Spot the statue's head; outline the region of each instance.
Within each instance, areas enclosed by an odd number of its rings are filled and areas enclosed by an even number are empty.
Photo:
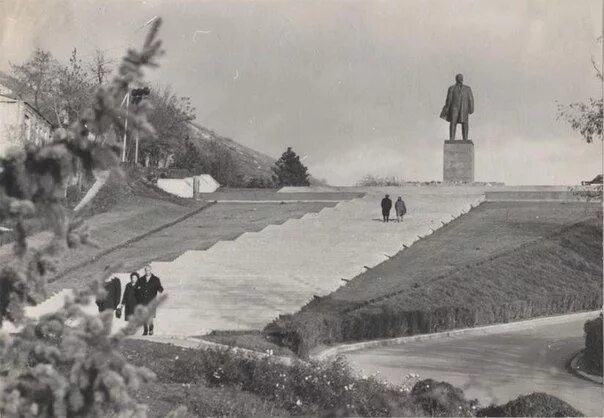
[[[461,73],[456,75],[455,79],[458,84],[463,84],[463,75]]]

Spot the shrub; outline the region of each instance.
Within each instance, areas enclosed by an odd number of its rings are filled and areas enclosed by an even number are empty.
[[[184,385],[205,383],[217,388],[237,387],[245,392],[251,393],[292,415],[361,416],[416,416],[426,414],[404,387],[386,385],[373,377],[356,378],[343,358],[339,358],[332,362],[318,363],[308,363],[298,362],[288,366],[275,362],[269,357],[261,359],[243,357],[230,350],[179,350],[177,359],[171,358],[168,352],[161,361],[156,361],[157,366],[152,365],[159,381],[165,383],[178,383]],[[136,358],[144,364],[145,358]]]
[[[503,405],[492,405],[486,408],[481,409],[476,412],[476,416],[481,417],[577,417],[585,415],[567,403],[554,396],[543,393],[535,393],[527,395],[521,396]]]
[[[474,410],[478,402],[476,400],[470,401],[466,400],[462,389],[457,388],[446,382],[438,382],[431,379],[426,379],[415,384],[411,392],[411,394],[415,401],[431,416],[439,417],[444,416],[458,416],[469,417],[474,416]]]
[[[599,370],[599,375],[603,375],[603,322],[602,313],[598,318],[588,321],[584,324],[585,340],[584,360],[589,368],[598,372]]]
[[[355,187],[374,187],[381,186],[379,187],[392,186],[401,186],[405,184],[405,182],[397,177],[392,176],[390,177],[384,177],[371,175],[367,175],[355,183]]]

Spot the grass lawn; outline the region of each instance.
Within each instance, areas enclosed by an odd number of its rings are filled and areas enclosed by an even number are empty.
[[[597,216],[602,207],[598,204],[551,202],[487,202],[387,261],[360,275],[331,295],[311,302],[296,314],[278,319],[265,330],[300,354],[321,344],[400,336],[494,323],[601,307],[602,247],[602,222]]]

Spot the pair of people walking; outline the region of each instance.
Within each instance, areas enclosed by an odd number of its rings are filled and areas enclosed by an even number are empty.
[[[134,314],[135,309],[137,305],[147,305],[156,297],[158,293],[163,293],[163,288],[160,279],[152,273],[151,267],[148,265],[144,267],[145,274],[142,276],[135,272],[130,274],[130,281],[125,287],[123,297],[121,293],[121,283],[119,278],[115,277],[109,279],[104,283],[105,297],[96,299],[96,303],[100,312],[108,310],[117,311],[116,317],[120,318],[122,310],[124,313],[124,318],[127,322],[130,316]],[[153,319],[155,318],[155,313],[143,327],[143,335],[153,335],[154,329]],[[120,295],[121,297],[121,306],[120,305]]]
[[[389,222],[391,207],[392,209],[392,201],[387,193],[383,199],[382,198],[381,205],[383,218],[383,222]],[[400,195],[394,205],[396,214],[397,222],[400,222],[403,218],[407,211],[406,206]]]
[[[125,320],[128,321],[129,317],[134,314],[134,311],[137,305],[147,305],[156,297],[158,293],[163,293],[163,288],[160,279],[152,273],[151,267],[147,265],[143,276],[139,276],[136,272],[130,273],[130,281],[125,288],[122,300],[122,304]],[[153,319],[156,317],[155,313],[143,327],[143,335],[153,335],[154,329]]]

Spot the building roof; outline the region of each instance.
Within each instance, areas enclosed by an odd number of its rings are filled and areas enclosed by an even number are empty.
[[[32,105],[26,101],[19,98],[13,94],[11,90],[0,84],[0,98],[5,98],[15,102],[23,102],[27,106],[33,111],[49,125],[52,126],[52,123]]]

